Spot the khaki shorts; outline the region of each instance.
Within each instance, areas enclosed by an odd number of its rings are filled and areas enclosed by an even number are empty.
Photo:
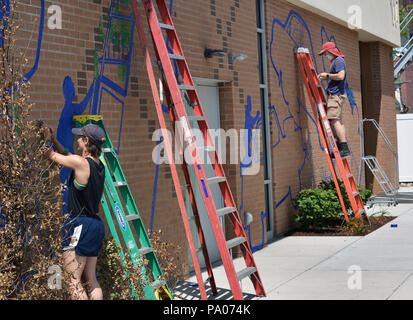
[[[327,118],[330,120],[342,120],[342,110],[348,96],[344,95],[331,95],[328,97],[327,106]]]

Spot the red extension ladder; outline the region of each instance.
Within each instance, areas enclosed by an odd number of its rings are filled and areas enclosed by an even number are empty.
[[[212,139],[208,131],[208,126],[174,26],[164,0],[131,0],[150,83],[161,128],[163,140],[169,163],[180,208],[185,231],[202,299],[207,299],[204,283],[199,265],[197,253],[202,251],[208,273],[208,278],[213,294],[217,293],[216,286],[194,195],[194,188],[199,186],[217,244],[222,261],[234,299],[242,301],[243,297],[239,281],[247,277],[251,279],[257,295],[265,297],[265,292],[238,212],[225,175]],[[173,156],[171,142],[166,130],[166,125],[158,90],[152,66],[152,62],[145,38],[145,34],[138,5],[142,2],[143,4],[161,73],[165,95],[168,104],[170,120],[174,125],[178,121],[183,130],[184,138],[196,177],[196,181],[191,181],[188,169],[188,164],[183,161],[182,168],[186,182],[184,186],[188,191],[194,216],[188,217],[181,186]],[[238,272],[235,269],[230,250],[239,245],[246,267]],[[215,176],[207,177],[200,159],[200,152],[207,151],[212,160],[212,166]],[[220,221],[221,216],[229,218],[234,229],[235,239],[226,240]],[[217,208],[211,193],[210,185],[215,183],[219,185],[225,204],[224,208]],[[202,148],[198,148],[190,125],[190,120],[196,121],[206,143]],[[196,249],[190,227],[189,220],[195,220],[201,247]],[[172,61],[176,62],[179,72],[178,80],[174,73]],[[185,109],[184,98],[188,102],[192,109],[190,116]],[[157,8],[161,21],[158,20],[154,2],[156,2]],[[167,38],[172,52],[168,52],[166,40]],[[180,145],[181,152],[185,146]]]
[[[300,47],[295,50],[296,55],[301,72],[311,104],[318,130],[334,181],[337,191],[342,209],[347,222],[349,221],[348,215],[344,203],[342,195],[340,191],[337,175],[332,159],[333,154],[347,193],[355,217],[360,218],[361,224],[366,223],[370,224],[368,217],[358,190],[356,182],[347,159],[341,157],[335,141],[334,135],[327,116],[326,111],[327,102],[308,49]]]

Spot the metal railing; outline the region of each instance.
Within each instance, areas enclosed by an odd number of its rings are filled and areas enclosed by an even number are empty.
[[[410,23],[413,19],[413,9],[412,9],[401,22],[400,25],[400,32],[403,32],[406,27],[409,26]]]
[[[389,139],[378,123],[375,119],[362,119],[360,122],[360,146],[361,156],[359,172],[358,179],[358,185],[361,185],[362,173],[363,175],[364,162],[363,158],[365,157],[364,136],[364,122],[371,122],[376,128],[382,137],[388,147],[388,148],[393,155],[395,160],[395,165],[394,186],[395,190],[398,190],[399,182],[399,174],[398,155],[397,151],[391,143]]]
[[[398,78],[400,74],[405,68],[408,63],[412,60],[413,56],[413,37],[409,37],[407,41],[401,48],[396,49],[397,53],[394,57],[394,63],[395,61],[394,70],[394,78]],[[400,24],[400,33],[404,32],[405,29],[410,26],[410,24],[413,20],[413,8],[405,17]]]

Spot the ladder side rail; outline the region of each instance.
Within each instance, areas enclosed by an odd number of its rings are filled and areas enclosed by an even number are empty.
[[[194,85],[183,51],[180,42],[178,38],[174,24],[164,0],[156,0],[157,5],[162,21],[166,24],[172,26],[172,29],[167,29],[166,32],[170,43],[170,47],[173,53],[182,56],[183,59],[178,61],[178,68],[184,85],[194,86]],[[147,10],[153,10],[153,16],[156,16],[156,13],[154,9],[153,2],[151,1],[144,4]]]
[[[136,24],[142,48],[149,79],[152,90],[158,117],[163,133],[164,142],[173,180],[175,187],[182,218],[194,267],[202,299],[207,301],[207,296],[203,282],[196,251],[188,220],[187,210],[186,212],[185,204],[180,187],[180,181],[176,169],[171,146],[169,139],[163,114],[163,112],[155,79],[148,47],[147,46],[142,22],[140,16],[140,11],[136,0],[131,0],[135,18]]]
[[[121,244],[120,238],[116,229],[115,225],[113,221],[113,218],[111,214],[111,210],[106,199],[105,194],[102,194],[101,204],[105,214],[109,229],[113,237],[120,248],[120,250],[119,254],[122,260],[123,260],[125,258]],[[122,261],[122,265],[123,265],[123,261]]]
[[[366,212],[366,211],[360,194],[356,183],[354,177],[348,178],[350,177],[346,177],[345,181],[349,184],[350,188],[347,192],[351,203],[352,203],[352,199],[355,203],[355,207],[352,206],[355,216],[360,219],[364,217],[367,221],[367,216],[361,216],[367,213]],[[351,170],[350,165],[347,159],[343,159],[342,161],[344,170],[346,172],[351,172]],[[348,193],[350,189],[351,194]],[[357,209],[356,211],[353,209]]]
[[[102,194],[101,204],[104,211],[109,228],[113,237],[114,238],[116,243],[119,247],[119,255],[121,258],[121,264],[123,268],[125,267],[124,258],[125,260],[125,255],[121,246],[121,242],[113,220],[113,218],[111,214],[111,210],[109,207],[108,203],[104,194]],[[131,289],[132,295],[133,297],[137,298],[137,294],[136,294],[135,290],[131,284],[129,284]]]
[[[138,215],[140,218],[140,215],[132,194],[127,183],[126,185],[119,187],[121,197],[125,204],[125,207],[129,215]],[[126,182],[126,178],[118,160],[114,153],[105,153],[105,157],[107,165],[111,168],[116,181],[122,181]],[[142,247],[147,247],[152,248],[150,240],[145,229],[142,221],[138,224],[134,224],[135,229],[137,233],[140,243]],[[113,145],[108,138],[107,142],[110,148],[114,151]],[[157,277],[161,271],[158,264],[153,267],[157,268]],[[104,124],[101,122],[102,128],[106,131]],[[158,260],[154,254],[154,259]],[[128,190],[123,190],[126,188]]]
[[[139,263],[143,267],[143,261],[141,255],[140,257],[138,246],[133,238],[131,229],[128,223],[127,224],[127,219],[121,204],[120,199],[111,180],[106,179],[105,186],[105,191],[108,196],[109,202],[112,208],[116,208],[116,214],[119,215],[124,222],[124,224],[120,226],[120,230],[126,246],[130,252],[131,258],[135,267],[137,267]],[[145,268],[141,268],[140,272],[143,278],[146,285],[144,288],[145,295],[150,296],[154,295],[153,289],[149,285],[150,282],[146,272]],[[105,169],[106,175],[110,174],[109,170],[106,165]]]

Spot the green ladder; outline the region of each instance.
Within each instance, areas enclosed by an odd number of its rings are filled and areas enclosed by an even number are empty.
[[[77,127],[81,127],[91,123],[98,125],[103,129],[106,135],[106,140],[103,145],[100,159],[105,166],[105,191],[102,196],[101,202],[111,234],[120,246],[121,244],[120,239],[116,229],[112,213],[115,215],[117,223],[125,244],[130,253],[134,266],[140,265],[142,275],[146,285],[143,289],[146,299],[151,300],[172,300],[173,298],[165,281],[161,279],[162,275],[162,271],[141,218],[122,170],[114,148],[112,144],[103,122],[103,117],[99,115],[84,115],[72,117]],[[144,266],[142,257],[144,257],[149,261],[148,266],[152,274],[154,280],[152,283],[149,279]],[[132,226],[141,245],[139,249],[133,233]],[[123,260],[125,254],[121,250],[120,254]],[[124,203],[123,207],[122,201],[119,196],[119,191]],[[105,192],[109,200],[109,204],[106,200]],[[125,205],[128,215],[123,208]],[[131,289],[134,294],[133,287]]]

